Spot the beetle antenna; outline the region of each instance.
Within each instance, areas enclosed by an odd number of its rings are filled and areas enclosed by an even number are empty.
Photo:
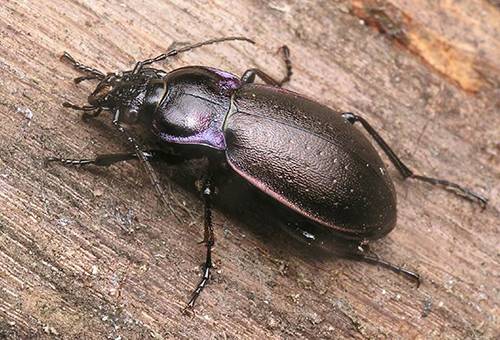
[[[143,66],[167,59],[167,58],[175,56],[181,53],[189,51],[197,48],[202,46],[224,42],[237,40],[244,41],[248,42],[255,45],[255,42],[249,38],[236,36],[231,36],[233,37],[228,37],[212,39],[194,44],[185,46],[178,49],[172,49],[164,53],[152,58],[137,62],[132,73],[136,74],[140,72]]]
[[[99,70],[95,68],[88,66],[85,65],[76,61],[68,52],[64,52],[62,56],[59,58],[63,61],[65,60],[67,61],[76,69],[80,71],[88,74],[93,76],[75,78],[75,82],[80,82],[84,80],[93,79],[97,79],[101,80],[105,78],[105,74]]]
[[[156,174],[150,163],[147,159],[143,150],[143,149],[135,139],[123,127],[118,121],[119,115],[119,111],[117,110],[114,117],[112,123],[115,128],[127,138],[127,140],[133,147],[138,159],[140,160],[149,176],[150,179],[159,199],[163,205],[167,207],[179,222],[182,222],[176,211],[172,208],[171,204],[167,200],[164,191]]]

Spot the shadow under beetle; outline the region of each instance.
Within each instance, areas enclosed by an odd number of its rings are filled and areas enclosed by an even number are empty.
[[[98,80],[97,88],[87,97],[89,105],[79,106],[65,102],[64,106],[85,112],[84,117],[96,117],[104,110],[112,112],[112,126],[125,135],[134,150],[129,153],[99,155],[92,159],[80,159],[48,158],[66,165],[88,165],[107,166],[117,162],[135,159],[141,160],[161,201],[169,207],[159,181],[149,161],[158,160],[173,164],[195,157],[206,157],[209,165],[202,189],[204,204],[204,240],[206,255],[202,278],[196,287],[186,308],[191,308],[209,280],[212,265],[211,250],[214,243],[211,208],[211,198],[214,192],[213,179],[221,162],[269,196],[303,216],[315,225],[323,227],[347,243],[359,245],[350,257],[382,265],[421,282],[418,274],[385,261],[369,251],[366,241],[381,238],[394,228],[396,221],[396,196],[394,186],[379,155],[361,131],[354,127],[354,123],[359,122],[385,153],[404,178],[411,178],[443,187],[484,206],[488,203],[485,198],[457,184],[444,180],[417,175],[404,164],[365,119],[353,113],[340,113],[296,93],[281,88],[291,77],[292,69],[287,46],[281,48],[287,72],[283,79],[277,80],[257,68],[249,69],[240,77],[222,70],[200,66],[186,66],[169,72],[147,66],[201,46],[233,40],[254,41],[241,37],[226,37],[172,49],[154,58],[138,62],[132,70],[106,74],[94,68],[81,64],[66,53],[62,57],[86,75],[75,79],[76,83],[86,80]],[[141,124],[157,139],[162,147],[152,150],[143,148],[121,124]],[[175,149],[184,144],[196,145],[197,152],[189,154]],[[265,84],[254,84],[257,75]]]

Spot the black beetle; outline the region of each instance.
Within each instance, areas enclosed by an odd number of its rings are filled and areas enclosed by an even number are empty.
[[[404,178],[412,178],[447,188],[468,199],[479,202],[483,206],[488,202],[482,196],[449,181],[416,175],[402,162],[366,120],[354,113],[340,113],[303,96],[280,87],[291,78],[292,71],[288,47],[281,47],[287,71],[286,75],[280,82],[258,69],[249,69],[240,77],[222,70],[200,66],[187,66],[168,72],[146,66],[201,46],[231,40],[254,41],[241,37],[228,37],[186,46],[137,63],[133,70],[107,74],[76,62],[67,52],[62,57],[87,75],[74,79],[77,83],[83,80],[99,80],[98,86],[88,97],[89,106],[79,106],[64,102],[65,107],[85,111],[84,117],[96,116],[104,109],[113,114],[113,125],[124,134],[134,148],[133,153],[100,155],[92,159],[80,159],[48,158],[66,165],[80,165],[91,164],[101,166],[132,159],[142,160],[161,199],[168,206],[158,179],[148,161],[159,159],[174,164],[191,157],[208,157],[209,169],[202,191],[205,205],[205,227],[204,240],[207,250],[202,278],[188,303],[188,308],[192,306],[210,278],[211,254],[214,238],[211,216],[211,197],[214,191],[213,180],[215,163],[222,161],[243,178],[285,206],[305,217],[314,224],[330,230],[335,236],[360,245],[354,257],[383,265],[419,280],[418,274],[386,262],[363,248],[367,241],[381,238],[394,228],[396,221],[396,198],[394,186],[381,159],[369,141],[353,124],[358,121],[375,140]],[[142,124],[161,144],[161,149],[145,150],[120,124]],[[175,145],[197,145],[198,153],[187,155],[176,150]],[[256,75],[266,84],[254,84]]]

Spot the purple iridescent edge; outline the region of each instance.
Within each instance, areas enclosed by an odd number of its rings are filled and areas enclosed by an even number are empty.
[[[161,131],[158,135],[161,140],[169,143],[184,144],[189,144],[204,145],[219,150],[226,150],[227,147],[225,139],[223,126],[225,121],[226,115],[230,112],[213,113],[210,117],[206,117],[210,122],[209,126],[204,130],[194,135],[184,137],[174,136]],[[203,67],[220,77],[218,84],[218,86],[221,90],[221,94],[231,96],[233,92],[241,86],[241,82],[240,78],[233,74],[215,68],[207,67]]]

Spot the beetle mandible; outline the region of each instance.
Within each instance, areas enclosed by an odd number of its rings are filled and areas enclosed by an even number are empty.
[[[91,159],[47,158],[65,165],[85,165],[108,166],[113,163],[134,159],[141,160],[161,201],[168,207],[160,182],[149,161],[159,159],[172,165],[198,155],[178,154],[174,146],[188,144],[198,146],[200,154],[208,159],[209,168],[205,177],[202,192],[205,208],[204,241],[206,252],[202,278],[194,290],[186,308],[192,308],[211,275],[214,234],[212,223],[211,199],[214,192],[215,161],[214,154],[222,155],[229,168],[275,200],[347,242],[354,242],[360,245],[353,257],[382,265],[420,281],[418,274],[390,263],[363,249],[367,241],[383,237],[394,228],[396,221],[396,196],[394,186],[379,155],[365,136],[354,124],[358,122],[376,142],[405,179],[410,178],[446,188],[467,199],[486,205],[487,199],[455,183],[416,174],[405,165],[369,123],[359,115],[347,112],[340,113],[294,92],[283,89],[282,85],[290,80],[292,73],[289,50],[285,45],[281,49],[287,72],[283,79],[277,80],[260,69],[250,68],[240,77],[222,70],[200,66],[187,66],[168,72],[148,66],[202,46],[232,40],[253,41],[243,37],[227,37],[171,49],[157,57],[137,62],[132,70],[113,73],[105,73],[80,63],[66,52],[62,57],[86,75],[75,79],[76,83],[86,80],[97,80],[98,84],[88,98],[89,105],[79,106],[65,102],[63,106],[84,111],[84,117],[96,117],[104,110],[111,112],[113,126],[125,136],[133,148],[133,152],[101,155]],[[142,124],[163,146],[153,150],[145,149],[121,124],[135,125]],[[260,78],[265,84],[254,83],[256,77]]]

